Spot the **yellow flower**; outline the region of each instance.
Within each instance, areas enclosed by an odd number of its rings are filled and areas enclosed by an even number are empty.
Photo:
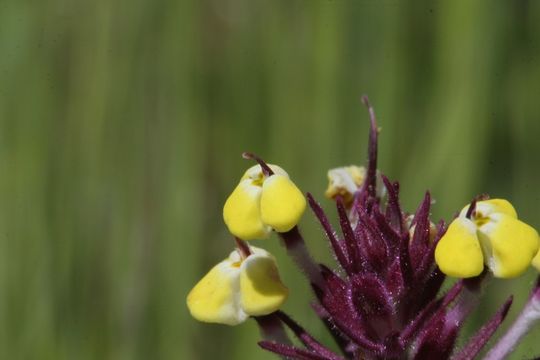
[[[287,232],[297,225],[306,208],[306,201],[303,194],[289,178],[288,174],[281,168],[275,165],[268,165],[274,174],[265,175],[260,165],[255,165],[246,171],[239,184],[226,201],[223,211],[224,220],[230,232],[237,237],[243,240],[261,239],[268,237],[272,230],[279,232]]]
[[[501,199],[493,199],[477,202],[475,211],[467,219],[468,205],[463,209],[460,214],[450,225],[446,233],[438,243],[435,253],[436,262],[442,272],[450,276],[465,278],[477,276],[482,272],[485,264],[497,278],[509,278],[519,276],[527,269],[539,248],[539,236],[536,230],[518,219],[516,211],[508,201]]]
[[[366,175],[366,171],[364,167],[360,167],[353,165],[349,166],[330,169],[328,172],[328,177],[329,183],[325,193],[326,197],[333,199],[340,195],[346,203],[351,202],[355,193],[357,192],[363,183]]]
[[[212,268],[197,284],[191,291],[187,298],[187,305],[193,317],[199,321],[232,325],[240,324],[250,316],[266,315],[278,310],[287,298],[288,290],[282,283],[279,276],[275,259],[271,254],[260,248],[250,247],[251,254],[243,259],[238,250],[233,251],[229,257]]]

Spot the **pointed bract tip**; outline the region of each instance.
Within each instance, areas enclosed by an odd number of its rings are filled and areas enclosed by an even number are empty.
[[[368,110],[370,116],[371,130],[375,135],[378,133],[379,129],[378,129],[374,110],[373,106],[371,104],[367,95],[363,95],[361,99],[361,100],[364,105]]]
[[[363,104],[367,107],[369,113],[370,121],[370,131],[368,141],[368,167],[366,177],[364,184],[362,188],[362,192],[366,191],[368,197],[372,198],[376,197],[376,181],[377,159],[377,153],[378,131],[375,113],[373,108],[370,103],[368,98],[365,94],[361,99]]]
[[[364,105],[369,108],[370,107],[371,107],[368,96],[366,95],[362,95],[361,100]]]

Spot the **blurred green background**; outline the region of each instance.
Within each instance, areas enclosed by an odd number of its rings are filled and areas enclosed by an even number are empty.
[[[434,217],[448,219],[476,194],[485,192],[512,200],[523,219],[540,229],[538,142],[540,131],[540,1],[284,1],[216,0],[211,1],[135,0],[1,0],[0,5],[0,359],[274,359],[257,347],[258,331],[252,320],[236,328],[198,323],[189,316],[184,301],[189,290],[208,269],[227,255],[233,245],[220,216],[223,202],[249,164],[239,156],[248,149],[285,168],[303,190],[315,193],[335,220],[331,204],[323,199],[327,168],[364,162],[368,125],[366,110],[360,105],[360,94],[369,93],[381,125],[380,170],[401,182],[405,209],[413,211],[427,188],[435,197]],[[276,239],[256,243],[272,251],[278,258],[283,279],[292,290],[285,309],[323,341],[331,342],[308,305],[312,295]],[[491,315],[511,292],[517,295],[511,318],[526,297],[535,274],[531,271],[519,279],[493,282],[487,290],[486,303],[471,319],[472,328]],[[301,225],[316,259],[332,264],[327,244],[312,215],[307,213]],[[513,357],[519,359],[540,354],[537,330]]]

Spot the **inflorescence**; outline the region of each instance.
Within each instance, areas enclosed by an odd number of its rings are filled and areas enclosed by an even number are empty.
[[[251,317],[257,321],[264,339],[259,346],[285,358],[294,359],[473,359],[481,352],[503,321],[512,303],[511,295],[483,326],[458,349],[455,342],[466,319],[479,303],[482,287],[489,278],[512,278],[523,274],[531,265],[540,271],[539,235],[535,229],[519,220],[513,206],[506,200],[480,196],[467,205],[448,226],[442,220],[435,224],[430,220],[431,194],[427,192],[414,214],[403,212],[399,199],[399,185],[377,171],[377,153],[378,131],[374,112],[367,98],[362,98],[370,113],[367,168],[350,166],[330,170],[326,196],[335,201],[341,233],[335,231],[322,208],[310,193],[305,197],[282,167],[268,164],[254,154],[244,153],[243,157],[259,163],[247,170],[225,204],[223,212],[224,221],[234,238],[236,247],[229,257],[210,270],[188,295],[187,304],[192,316],[200,321],[236,325]],[[268,238],[274,231],[279,235],[288,253],[306,276],[315,297],[312,307],[334,338],[340,351],[335,352],[318,341],[280,308],[290,293],[280,279],[275,258],[265,250],[247,245],[248,240]],[[512,326],[485,355],[487,360],[503,359],[513,350],[520,340],[540,318],[540,277],[532,290],[529,300]],[[334,253],[339,268],[332,269],[313,260],[297,225],[308,205],[317,218]],[[459,279],[444,293],[441,288],[446,276]],[[302,345],[293,345],[284,328],[291,330]]]

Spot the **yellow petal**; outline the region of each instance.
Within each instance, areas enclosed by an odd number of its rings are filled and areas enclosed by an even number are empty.
[[[517,214],[514,208],[510,202],[504,199],[489,199],[491,200],[478,201],[476,205],[476,212],[478,213],[477,218],[483,218],[495,213],[501,213],[517,219]],[[459,216],[465,217],[466,214],[469,208],[469,204],[463,208]]]
[[[473,222],[465,218],[458,217],[450,225],[447,231],[437,245],[435,252],[435,260],[441,271],[447,275],[455,277],[464,278],[473,277],[479,275],[483,270],[483,257],[479,242],[476,233],[476,227]]]
[[[243,240],[263,239],[268,236],[272,230],[261,221],[260,204],[262,191],[261,187],[252,184],[250,179],[246,179],[241,181],[226,201],[223,210],[223,218],[230,232],[237,237]]]
[[[240,181],[244,180],[249,179],[253,180],[253,183],[261,186],[264,179],[264,175],[260,166],[261,165],[254,165],[247,170],[242,177]],[[272,164],[267,164],[270,168],[275,174],[282,175],[286,177],[289,177],[286,171],[280,167]]]
[[[540,250],[539,250],[536,255],[533,259],[532,261],[532,265],[539,271],[540,271]]]
[[[491,199],[489,200],[479,202],[481,203],[485,203],[493,207],[493,212],[496,213],[501,213],[509,216],[515,219],[517,219],[517,213],[516,211],[510,202],[504,199]]]
[[[187,305],[193,317],[199,321],[224,324],[229,325],[236,325],[246,320],[248,316],[242,309],[237,299],[240,285],[240,263],[234,263],[229,260],[224,260],[209,271],[190,292],[187,298]]]
[[[261,218],[264,223],[279,232],[287,232],[297,225],[306,208],[306,201],[303,194],[289,178],[282,175],[276,174],[266,178],[263,184],[263,189],[261,197]]]
[[[530,226],[510,216],[502,214],[494,214],[490,216],[490,222],[484,225],[479,228],[479,236],[485,248],[491,249],[491,254],[485,254],[486,258],[486,263],[496,277],[503,278],[509,278],[518,276],[525,272],[531,263],[539,248],[539,236],[536,230]]]
[[[275,259],[268,253],[261,249],[242,262],[241,269],[240,283],[241,295],[240,299],[241,305],[244,311],[251,316],[257,316],[269,314],[279,309],[287,298],[288,294],[288,290],[282,283],[279,276]]]

